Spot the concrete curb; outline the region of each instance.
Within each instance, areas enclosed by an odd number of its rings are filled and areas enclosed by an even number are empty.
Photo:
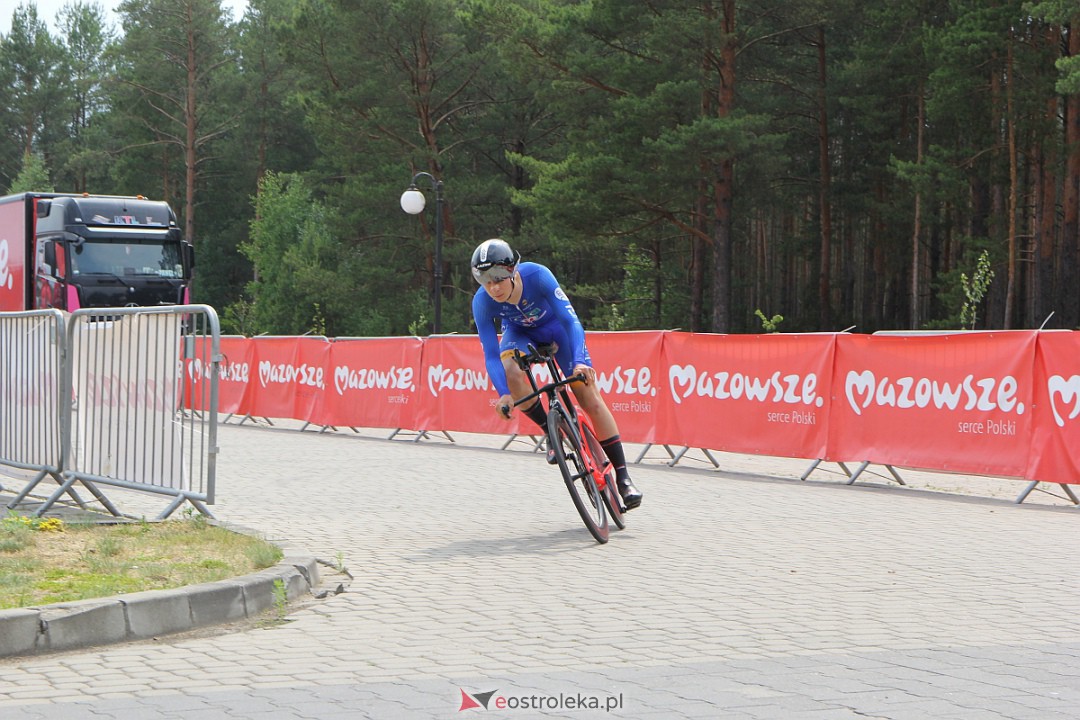
[[[320,576],[316,557],[287,556],[272,568],[231,579],[167,590],[156,590],[106,598],[0,611],[0,657],[42,654],[136,640],[142,640],[212,625],[253,618],[275,605],[275,583],[283,581],[286,601],[293,602],[319,585]]]

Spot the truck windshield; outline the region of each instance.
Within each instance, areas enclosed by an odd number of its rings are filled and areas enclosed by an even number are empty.
[[[183,272],[179,243],[107,243],[87,241],[73,247],[72,258],[72,270],[75,275],[106,274],[120,276],[140,275],[173,278],[182,278]]]

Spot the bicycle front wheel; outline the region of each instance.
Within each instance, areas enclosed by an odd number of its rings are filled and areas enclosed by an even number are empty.
[[[559,406],[548,412],[548,441],[553,449],[557,462],[575,506],[591,535],[600,543],[607,543],[609,535],[609,527],[604,501],[586,465],[582,448],[566,411]]]

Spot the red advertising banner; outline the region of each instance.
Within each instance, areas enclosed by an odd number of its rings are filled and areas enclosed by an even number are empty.
[[[220,338],[220,348],[222,360],[219,370],[219,382],[218,391],[220,412],[242,415],[248,415],[252,392],[251,379],[253,375],[255,345],[252,340],[239,336],[225,336]]]
[[[320,404],[326,389],[331,344],[325,337],[297,337],[294,366],[281,368],[283,375],[280,381],[292,383],[294,395],[294,409],[291,417],[319,424],[314,417],[316,408]],[[260,361],[260,380],[262,366]],[[272,369],[271,376],[275,374]]]
[[[424,342],[418,337],[387,337],[389,338],[338,339],[331,343],[322,399],[313,417],[313,422],[320,425],[401,429],[416,429],[416,418],[420,395],[421,359]]]
[[[286,337],[260,336],[251,339],[254,349],[253,368],[254,372],[251,377],[252,392],[247,413],[257,417],[303,419],[295,415],[298,337]]]
[[[1021,331],[994,333],[964,333],[937,335],[838,336],[833,384],[834,400],[829,425],[828,460],[867,462],[989,475],[1020,476],[1025,472],[1032,433],[1033,370],[1036,332]]]
[[[424,343],[419,393],[421,397],[418,415],[416,419],[417,429],[435,431],[460,431],[493,434],[537,434],[540,430],[518,411],[510,421],[502,419],[495,411],[497,396],[489,380],[478,336],[430,336]]]
[[[828,404],[835,334],[708,335],[672,332],[663,336],[657,439],[661,443],[765,455],[814,458],[824,457],[827,436]]]
[[[1028,479],[1059,483],[1080,483],[1080,419],[1080,376],[1076,362],[1080,354],[1080,334],[1073,332],[1040,332],[1036,345],[1035,387],[1033,416],[1034,428],[1029,464],[1025,475]]]
[[[221,363],[218,369],[218,411],[231,414],[246,414],[245,401],[247,396],[249,371],[253,350],[252,341],[242,337],[229,336],[220,338]],[[210,388],[208,382],[212,368],[208,361],[210,351],[206,337],[196,337],[194,357],[185,360],[187,384],[185,392],[185,407],[196,410],[206,410],[210,401]]]
[[[628,442],[667,444],[764,455],[854,461],[1065,483],[1080,483],[1080,408],[1080,374],[1074,370],[1080,351],[1080,333],[1017,331],[988,333],[841,335],[825,334],[715,335],[668,332],[587,333],[587,338],[602,393]],[[307,421],[317,425],[535,435],[542,432],[519,412],[507,423],[494,412],[495,397],[476,336],[327,339],[302,337],[222,337],[219,376],[219,411]],[[209,369],[189,360],[187,406],[203,410]],[[546,370],[539,370],[538,382],[548,382]]]
[[[597,376],[597,385],[617,422],[621,438],[628,442],[651,443],[655,441],[657,425],[656,418],[660,403],[664,399],[661,393],[661,350],[664,337],[663,332],[647,331],[643,332],[590,332],[586,334],[588,348]]]

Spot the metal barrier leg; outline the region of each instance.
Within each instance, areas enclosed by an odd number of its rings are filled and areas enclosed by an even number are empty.
[[[907,485],[897,472],[894,467],[890,465],[886,465],[886,467],[896,482],[903,486]]]
[[[33,490],[48,473],[47,471],[42,470],[26,485],[6,507],[12,509],[18,506]]]
[[[216,519],[204,502],[194,498],[189,498],[189,502],[201,513],[211,519]]]
[[[851,475],[847,483],[849,486],[855,483],[859,476],[869,465],[871,461],[863,461],[855,472],[855,473]]]
[[[431,439],[432,435],[425,429],[423,430],[418,430],[416,436],[412,442],[417,443],[425,439]],[[446,431],[433,431],[441,435],[451,443],[456,443],[453,437]]]
[[[120,516],[121,512],[94,484],[84,479],[79,480],[87,490],[94,496],[96,500],[114,516]]]
[[[72,476],[64,480],[58,488],[32,513],[39,517],[49,510],[62,495],[72,493],[74,484],[79,481],[113,516],[120,517],[121,513],[107,497],[89,481]],[[85,505],[80,502],[85,510]]]
[[[643,449],[635,461],[635,464],[640,464],[648,452],[653,446],[653,444],[647,444]],[[669,445],[663,444],[665,445],[661,445],[671,459],[677,460],[676,455],[671,449]],[[680,457],[688,448],[678,455]],[[673,464],[668,462],[669,466]]]
[[[156,520],[165,520],[186,501],[190,502],[201,514],[211,519],[216,519],[205,504],[197,499],[179,495],[174,499],[172,503],[156,517]]]
[[[534,452],[542,448],[545,438],[532,435],[526,435],[512,434],[500,448],[500,450],[505,450],[514,442],[519,438],[526,439],[533,444],[532,451]]]
[[[6,507],[9,509],[14,509],[25,500],[47,475],[52,475],[59,485],[63,485],[63,481],[56,475],[48,470],[43,470],[30,481],[13,499]],[[73,487],[69,487],[66,492],[77,505],[82,509],[87,510],[88,506],[86,503]]]
[[[1020,494],[1014,501],[1015,504],[1021,504],[1034,489],[1039,483],[1039,481],[1032,481],[1026,485],[1024,489]]]
[[[1030,481],[1025,487],[1018,497],[1014,501],[1015,504],[1021,504],[1035,488],[1039,485],[1041,481]],[[1080,505],[1080,499],[1068,485],[1064,483],[1057,483],[1062,489],[1070,500],[1075,505]]]
[[[636,464],[640,464],[652,446],[652,444],[650,443],[645,445],[635,461],[633,462]]]
[[[800,481],[805,481],[816,468],[821,464],[823,460],[819,458],[814,460],[811,464],[804,472],[800,477]]]
[[[673,454],[668,446],[665,446],[672,458],[670,462],[667,463],[669,467],[673,467],[692,449],[690,446],[684,447],[677,453]],[[707,448],[698,448],[712,464],[716,468],[720,467],[719,463]]]
[[[691,449],[687,446],[682,448],[677,454],[672,454],[672,458],[670,462],[667,463],[670,468],[677,464],[682,457]],[[671,454],[670,450],[665,444],[665,448],[668,449],[669,454]]]
[[[1077,496],[1067,484],[1060,484],[1066,494],[1075,505],[1080,505],[1080,500]]]

